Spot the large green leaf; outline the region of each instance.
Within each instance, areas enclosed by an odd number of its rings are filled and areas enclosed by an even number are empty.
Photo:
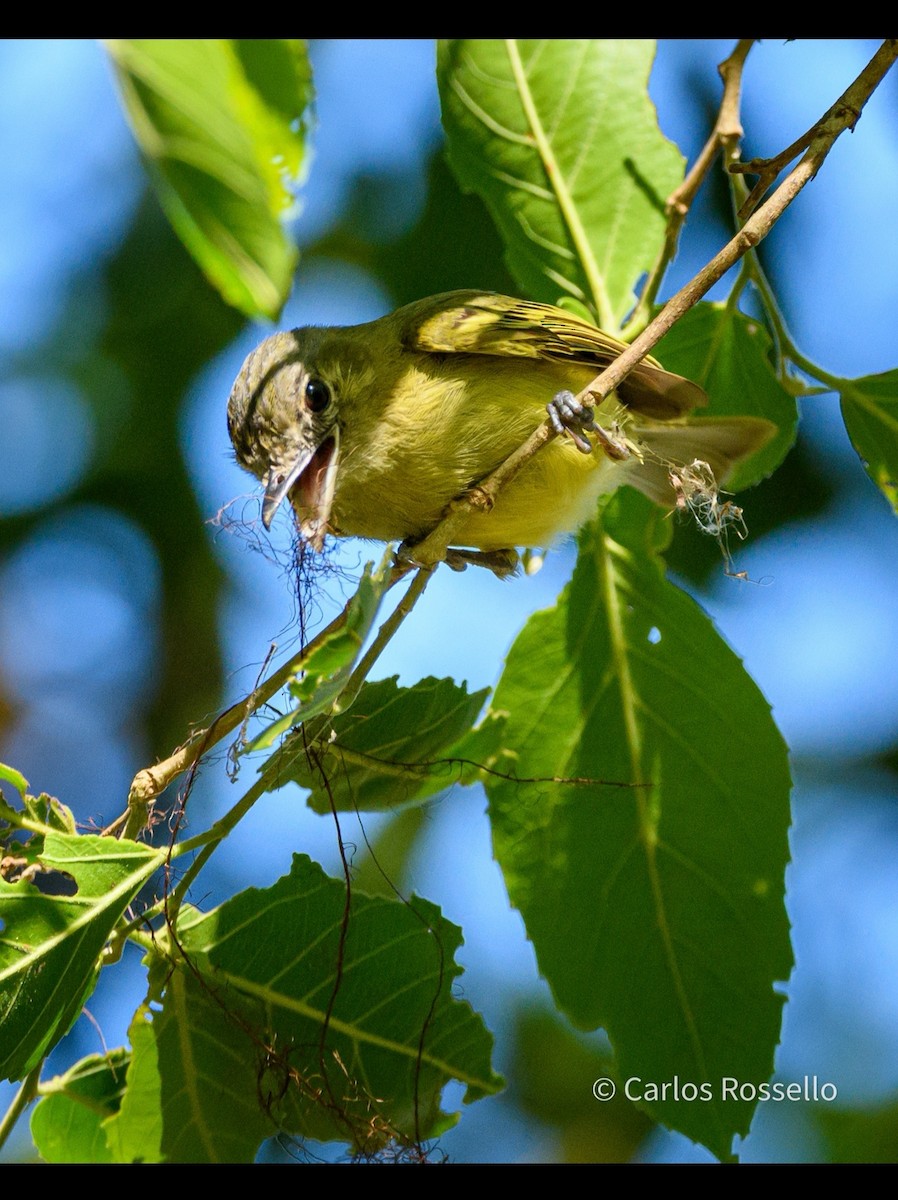
[[[36,859],[42,867],[70,875],[78,889],[74,895],[46,895],[26,878],[12,884],[0,877],[0,1029],[0,1078],[18,1078],[28,1073],[68,1030],[94,986],[100,952],[118,920],[140,888],[162,863],[166,853],[137,843],[91,835],[82,837],[47,831]]]
[[[748,1130],[753,1104],[724,1094],[722,1079],[757,1085],[771,1075],[783,1000],[774,987],[790,975],[791,955],[783,901],[790,786],[786,749],[764,700],[736,657],[692,600],[664,580],[662,560],[652,552],[664,518],[647,500],[626,488],[609,502],[600,524],[584,530],[576,573],[554,609],[533,615],[511,650],[493,705],[508,713],[506,745],[518,753],[518,776],[545,783],[487,779],[495,848],[513,903],[521,910],[541,968],[561,1008],[582,1028],[606,1027],[616,1053],[620,1081],[640,1079],[631,1089],[655,1118],[727,1156],[733,1135]],[[710,1088],[709,1100],[680,1100],[672,1081]],[[666,1095],[648,1089],[668,1083]]]
[[[778,380],[771,364],[771,343],[769,335],[761,325],[728,305],[703,302],[687,312],[659,344],[657,353],[666,368],[694,380],[706,389],[710,405],[699,413],[701,417],[744,415],[762,417],[774,423],[779,431],[770,442],[736,469],[727,485],[733,492],[751,486],[772,473],[782,461],[795,440],[798,417],[795,397]]]
[[[664,239],[666,198],[683,177],[683,160],[677,148],[661,135],[646,88],[655,48],[649,40],[488,39],[443,41],[438,50],[438,74],[450,162],[463,187],[478,193],[487,204],[504,238],[509,269],[530,297],[554,303],[563,295],[585,302],[601,326],[613,333],[632,305],[634,284],[658,256]]]
[[[452,1078],[465,1083],[468,1102],[497,1090],[501,1083],[490,1068],[491,1039],[475,1012],[453,996],[460,969],[452,959],[461,941],[460,931],[426,901],[373,898],[353,890],[347,904],[346,882],[329,878],[306,856],[295,855],[291,873],[266,890],[248,889],[206,916],[187,915],[179,928],[179,942],[203,977],[205,989],[230,1025],[226,1046],[205,1055],[190,1098],[193,1121],[228,1120],[217,1097],[238,1077],[252,1074],[252,1098],[280,1128],[302,1136],[349,1142],[358,1152],[373,1153],[393,1141],[403,1145],[436,1136],[456,1119],[440,1110],[441,1091]],[[172,1044],[203,1039],[204,1018],[180,1003],[170,1009],[178,1031]],[[265,1019],[253,1025],[249,1005],[264,1009]],[[166,1104],[165,1119],[183,1117]],[[164,1092],[167,1072],[160,1053]]]
[[[116,66],[125,106],[138,141],[151,166],[162,205],[178,236],[225,299],[250,317],[276,318],[288,296],[296,260],[296,251],[281,222],[294,199],[291,187],[300,176],[305,150],[304,116],[312,97],[311,75],[304,44],[296,40],[152,39],[115,39],[105,42]]]
[[[395,677],[364,685],[352,706],[329,723],[327,736],[317,742],[311,755],[300,736],[285,754],[277,778],[295,781],[311,789],[310,804],[316,811],[329,812],[332,804],[340,810],[393,810],[415,799],[423,799],[456,783],[469,781],[476,769],[469,754],[460,754],[455,743],[469,731],[486,698],[487,689],[472,694],[449,679],[425,678],[410,688],[399,688]],[[499,748],[494,744],[490,753],[483,748],[489,763]],[[497,731],[496,744],[500,722],[489,722],[489,728]]]
[[[894,510],[898,513],[898,369],[880,374],[842,382],[840,388],[842,414],[850,437],[870,476],[884,494]]]

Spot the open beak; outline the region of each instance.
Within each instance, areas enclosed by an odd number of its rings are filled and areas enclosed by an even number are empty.
[[[339,453],[339,428],[335,426],[317,447],[303,451],[286,471],[280,466],[272,467],[268,477],[262,508],[262,524],[269,530],[275,513],[288,494],[299,518],[302,534],[317,551],[322,548],[333,499]]]

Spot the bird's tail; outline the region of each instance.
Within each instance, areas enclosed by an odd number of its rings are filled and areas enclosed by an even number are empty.
[[[709,467],[718,486],[723,488],[736,465],[767,444],[777,432],[777,426],[763,418],[734,416],[714,418],[694,418],[681,424],[661,424],[643,425],[636,422],[626,427],[627,436],[638,444],[643,455],[642,462],[634,456],[626,466],[627,476],[623,481],[637,488],[657,504],[667,507],[674,507],[680,498],[678,491],[678,470],[698,461]]]

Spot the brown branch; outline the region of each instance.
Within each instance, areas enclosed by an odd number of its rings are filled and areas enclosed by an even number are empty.
[[[406,550],[407,555],[417,564],[426,568],[431,568],[446,557],[446,551],[452,543],[456,531],[473,512],[488,512],[492,508],[499,490],[507,485],[533,455],[557,436],[553,425],[547,420],[535,430],[532,435],[488,476],[463,495],[450,502],[440,523],[423,539]]]
[[[816,133],[804,157],[765,204],[695,277],[669,300],[656,317],[620,356],[577,395],[581,403],[601,403],[684,314],[699,301],[730,268],[763,239],[805,185],[814,178],[837,138],[847,129],[853,128],[866,102],[898,56],[898,39],[885,41],[858,77],[815,127]],[[438,526],[409,552],[416,563],[429,567],[444,559],[455,532],[472,512],[491,510],[499,489],[512,479],[531,458],[557,435],[548,419],[510,456],[492,474],[450,505]],[[730,140],[738,133],[738,90],[742,64],[752,44],[743,41],[720,67],[727,95],[717,122]]]
[[[739,41],[731,54],[717,66],[723,82],[723,93],[715,124],[709,137],[683,181],[668,197],[665,207],[668,220],[661,254],[646,283],[638,308],[640,313],[646,313],[653,303],[668,265],[676,255],[681,231],[689,210],[707,174],[722,150],[730,155],[736,155],[743,133],[741,121],[741,89],[744,63],[756,39],[744,39]]]
[[[744,39],[739,41],[730,56],[719,64],[718,69],[724,84],[723,94],[715,125],[709,138],[684,180],[670,196],[667,202],[668,213],[673,216],[679,215],[681,224],[707,173],[721,149],[741,140],[744,131],[741,122],[741,87],[744,63],[756,39]]]
[[[584,402],[599,402],[610,394],[671,327],[737,262],[769,233],[775,223],[800,192],[816,175],[838,137],[848,129],[853,129],[867,101],[898,57],[898,39],[887,39],[856,79],[817,124],[815,133],[804,156],[777,189],[750,218],[730,242],[686,285],[669,300],[656,317],[623,353],[580,393],[578,399]]]
[[[192,766],[211,747],[229,735],[259,707],[268,701],[302,669],[304,663],[315,649],[343,626],[349,610],[350,600],[339,615],[323,630],[267,680],[215,718],[206,728],[196,730],[187,742],[162,761],[137,773],[129,791],[127,811],[103,832],[109,834],[123,827],[122,837],[135,837],[147,823],[149,806],[170,784],[176,777]],[[390,589],[407,574],[411,567],[403,566],[394,569],[390,583]]]
[[[867,68],[825,114],[802,135],[777,155],[767,158],[756,157],[746,162],[732,162],[729,167],[731,173],[756,175],[758,179],[738,213],[736,218],[743,220],[749,216],[784,168],[803,151],[811,149],[821,133],[833,122],[838,123],[840,133],[846,128],[853,131],[865,102],[894,61],[896,39],[887,39]],[[858,86],[869,69],[881,58],[878,76],[874,75],[872,86],[867,89]],[[892,53],[890,58],[887,50],[891,45]]]

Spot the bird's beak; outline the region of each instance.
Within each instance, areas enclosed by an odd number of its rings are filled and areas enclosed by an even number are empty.
[[[303,449],[292,463],[285,468],[277,464],[270,469],[262,506],[262,520],[266,530],[270,528],[274,515],[286,496],[297,487],[297,493],[291,498],[299,516],[302,533],[317,551],[321,549],[333,500],[337,464],[339,455],[339,431],[336,425],[317,446]]]
[[[274,516],[282,501],[310,463],[317,450],[316,446],[303,451],[287,471],[279,466],[273,466],[269,473],[262,508],[262,519],[264,527],[269,530]]]

